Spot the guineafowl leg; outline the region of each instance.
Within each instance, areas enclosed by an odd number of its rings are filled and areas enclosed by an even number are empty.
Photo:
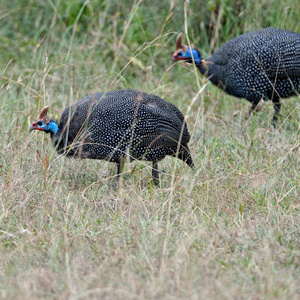
[[[124,166],[124,159],[120,158],[119,162],[117,162],[117,181],[120,182],[121,180],[121,176],[123,172]]]
[[[158,166],[158,162],[153,162],[152,171],[153,183],[156,185],[160,184],[159,183],[159,175]]]
[[[249,110],[248,117],[249,117],[255,112],[260,111],[261,108],[264,101],[262,97],[258,103],[254,102],[252,104]]]
[[[252,103],[252,104],[250,108],[248,113],[248,117],[249,117],[255,112],[257,107],[257,103]]]
[[[272,123],[273,126],[276,127],[278,118],[279,114],[280,116],[281,103],[279,99],[278,98],[275,102],[273,99],[274,111],[274,113]]]

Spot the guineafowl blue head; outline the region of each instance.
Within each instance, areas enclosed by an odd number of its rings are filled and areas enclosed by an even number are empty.
[[[196,64],[200,64],[200,63],[202,59],[199,52],[195,49],[192,49],[182,43],[182,34],[179,34],[176,41],[176,50],[173,55],[173,60],[183,60],[189,63],[193,63],[193,59]]]
[[[55,135],[56,135],[59,129],[57,124],[54,120],[50,119],[47,115],[48,109],[48,107],[45,107],[42,111],[38,120],[32,124],[29,128],[29,131],[35,130],[44,131],[47,133],[52,133]]]

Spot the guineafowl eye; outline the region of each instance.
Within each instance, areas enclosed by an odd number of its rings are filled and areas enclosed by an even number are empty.
[[[42,126],[43,124],[43,122],[41,121],[39,121],[36,123],[38,126]]]
[[[181,51],[180,52],[179,51],[177,55],[179,56],[177,57],[181,57],[185,54]]]

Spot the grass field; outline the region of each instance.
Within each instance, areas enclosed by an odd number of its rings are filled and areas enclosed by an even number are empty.
[[[66,1],[2,0],[0,14],[1,79],[0,84],[0,146],[0,298],[5,299],[300,299],[300,114],[299,95],[283,101],[282,118],[276,131],[270,124],[273,112],[272,103],[265,102],[261,112],[245,121],[249,105],[248,101],[228,96],[205,80],[192,66],[172,65],[171,59],[177,34],[188,31],[190,41],[196,43],[205,57],[225,41],[244,32],[272,26],[300,32],[300,2],[295,0],[241,1],[189,1],[129,1]],[[158,165],[163,171],[160,188],[150,184],[151,164],[139,161],[127,164],[122,186],[117,190],[113,188],[116,165],[105,161],[75,160],[57,156],[48,136],[40,132],[28,133],[28,127],[37,117],[42,107],[49,105],[52,117],[58,119],[65,107],[92,93],[122,88],[132,88],[158,95],[178,106],[185,115],[192,136],[190,147],[196,167],[194,172],[181,161],[173,158],[166,158]]]

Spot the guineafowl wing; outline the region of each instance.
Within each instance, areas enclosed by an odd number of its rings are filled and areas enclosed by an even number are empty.
[[[161,147],[166,148],[171,147],[175,147],[179,144],[186,145],[190,139],[190,135],[187,129],[185,121],[180,119],[175,113],[170,113],[170,111],[166,111],[163,109],[151,109],[147,108],[147,113],[148,115],[146,120],[141,119],[137,124],[135,132],[135,136],[140,137],[140,145],[146,146]]]

